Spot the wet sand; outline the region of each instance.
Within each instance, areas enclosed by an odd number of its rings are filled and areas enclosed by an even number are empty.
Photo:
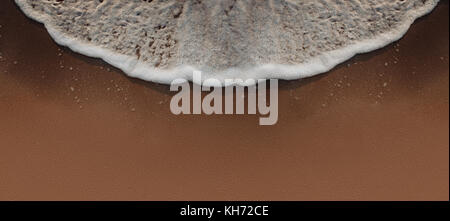
[[[265,127],[257,125],[259,116],[206,116],[174,116],[168,107],[171,97],[168,86],[132,79],[100,60],[82,56],[54,43],[43,26],[25,17],[12,1],[0,1],[0,200],[449,200],[449,2],[444,1],[429,15],[418,20],[403,39],[383,49],[356,57],[325,74],[304,80],[280,82],[279,103],[279,121],[275,126]]]

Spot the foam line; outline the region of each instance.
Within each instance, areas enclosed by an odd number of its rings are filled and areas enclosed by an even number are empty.
[[[131,56],[120,54],[108,49],[89,43],[72,38],[60,32],[48,22],[45,14],[39,14],[32,10],[25,0],[14,0],[17,4],[27,16],[39,22],[43,23],[54,41],[60,45],[68,47],[75,52],[88,56],[102,59],[113,66],[120,69],[129,76],[147,81],[165,84],[169,84],[175,79],[181,78],[192,81],[192,75],[193,71],[202,71],[202,79],[214,78],[224,82],[225,79],[278,79],[291,80],[309,77],[326,72],[332,69],[337,65],[351,58],[357,54],[369,52],[383,47],[402,38],[416,19],[425,15],[431,12],[440,0],[433,0],[427,1],[426,5],[418,10],[412,10],[407,12],[406,19],[397,28],[385,33],[378,35],[375,39],[364,40],[336,50],[326,52],[316,57],[312,58],[307,63],[293,65],[279,64],[267,64],[246,68],[231,68],[214,73],[208,72],[194,66],[188,65],[179,66],[166,70],[155,68]]]

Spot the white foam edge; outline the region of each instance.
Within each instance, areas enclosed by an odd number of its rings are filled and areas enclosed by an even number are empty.
[[[219,80],[223,86],[226,79],[240,79],[244,80],[251,79],[273,79],[292,80],[309,77],[330,71],[339,64],[348,60],[358,54],[365,53],[379,49],[402,38],[416,19],[430,13],[434,8],[438,4],[439,0],[429,0],[426,5],[418,10],[408,12],[405,21],[395,29],[379,35],[375,38],[361,41],[336,50],[326,52],[316,57],[312,58],[307,63],[293,65],[281,64],[265,64],[247,68],[230,68],[219,72],[213,73],[203,71],[199,68],[189,65],[178,66],[174,68],[166,70],[155,68],[137,59],[133,56],[125,55],[103,48],[99,46],[72,38],[60,32],[48,22],[46,16],[35,13],[24,0],[15,0],[16,3],[28,17],[44,24],[48,32],[57,44],[68,47],[73,51],[91,57],[100,58],[111,65],[120,69],[129,76],[147,81],[164,84],[170,84],[176,79],[184,79],[192,82],[193,71],[202,71],[202,81],[210,78]],[[216,86],[215,84],[208,85],[208,81],[202,86]]]

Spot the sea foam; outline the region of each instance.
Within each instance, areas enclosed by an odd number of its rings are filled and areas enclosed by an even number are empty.
[[[191,80],[193,71],[201,71],[204,79],[213,78],[223,81],[227,79],[283,79],[287,80],[303,78],[326,72],[357,54],[376,50],[400,39],[416,19],[430,12],[440,0],[412,0],[402,1],[380,0],[366,1],[320,0],[249,0],[245,1],[225,0],[193,1],[155,0],[150,2],[138,0],[105,1],[83,1],[67,0],[63,1],[23,0],[15,0],[17,4],[27,16],[44,24],[51,36],[58,44],[69,47],[74,51],[92,57],[101,58],[110,64],[124,71],[127,75],[148,81],[169,84],[175,79],[180,78]]]

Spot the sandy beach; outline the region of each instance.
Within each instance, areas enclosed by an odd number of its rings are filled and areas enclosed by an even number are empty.
[[[0,200],[449,200],[449,1],[441,1],[432,13],[416,21],[403,39],[377,51],[357,56],[324,74],[307,79],[292,81],[280,81],[279,102],[279,121],[275,126],[258,126],[258,116],[250,115],[172,115],[169,105],[172,94],[168,86],[142,81],[125,76],[122,72],[100,60],[77,54],[55,43],[42,25],[26,17],[11,0],[0,3]]]

